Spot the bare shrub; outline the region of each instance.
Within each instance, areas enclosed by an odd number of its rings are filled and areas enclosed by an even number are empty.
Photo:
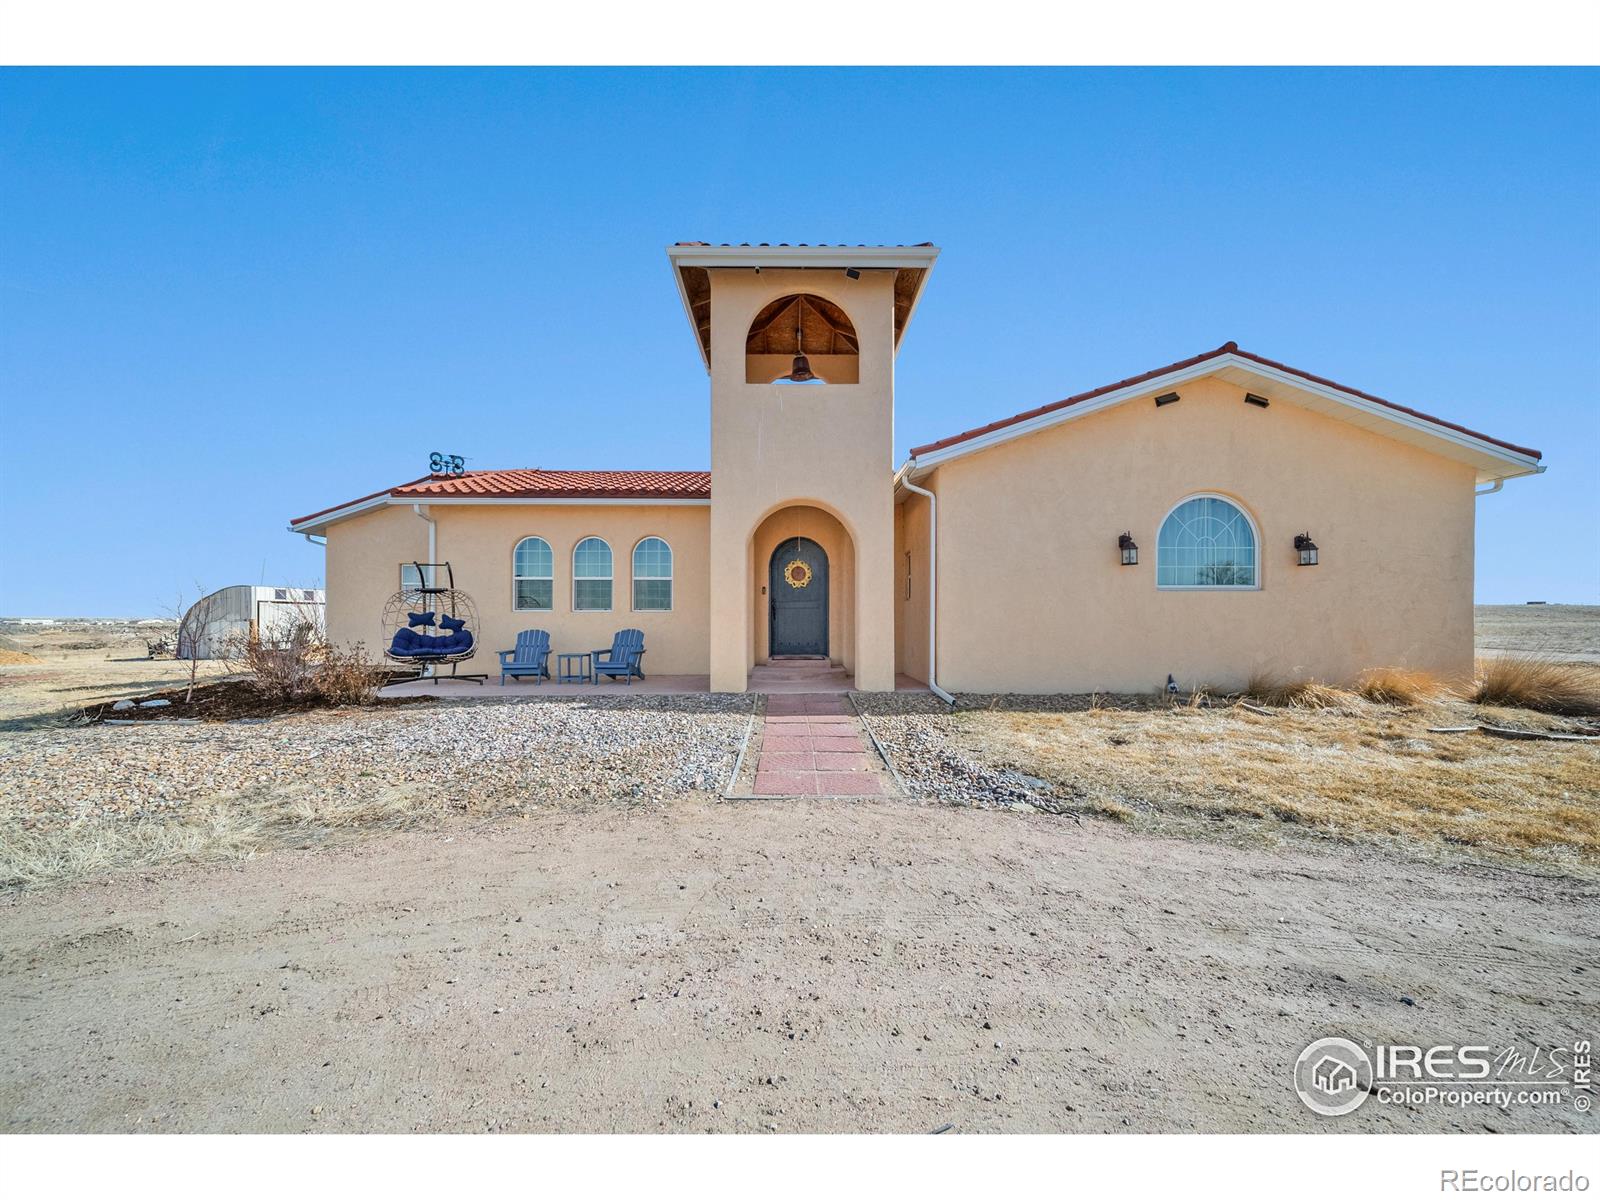
[[[332,704],[367,705],[374,702],[384,679],[383,670],[367,661],[364,646],[359,643],[344,650],[330,644],[324,646],[313,679],[313,691],[322,699]]]
[[[197,582],[195,588],[197,600],[185,606],[181,592],[173,610],[178,626],[174,640],[174,653],[177,658],[186,661],[188,674],[185,698],[185,703],[192,701],[202,659],[216,655],[221,651],[211,647],[212,640],[220,635],[219,627],[226,621],[225,607],[218,593],[207,593]]]
[[[268,632],[269,641],[255,628],[237,649],[236,658],[251,676],[256,687],[268,697],[286,702],[310,697],[331,705],[372,704],[384,679],[383,671],[367,662],[362,644],[343,648],[328,641],[320,609],[313,604],[296,604],[287,617],[280,615]]]
[[[1244,697],[1263,705],[1304,709],[1320,709],[1335,708],[1347,705],[1353,697],[1350,693],[1315,680],[1307,679],[1287,681],[1267,673],[1257,672],[1250,677],[1243,692]]]
[[[1477,678],[1467,698],[1478,704],[1517,708],[1568,716],[1600,716],[1600,668],[1590,664],[1569,662],[1542,655],[1504,655],[1478,661]]]
[[[281,644],[271,644],[254,635],[242,639],[236,655],[241,667],[251,675],[256,688],[268,697],[278,700],[289,700],[301,697],[312,690],[324,648],[314,639],[314,627],[301,625],[295,628]]]
[[[1438,697],[1446,690],[1436,677],[1426,672],[1390,667],[1382,667],[1365,671],[1358,681],[1356,692],[1372,703],[1402,706],[1416,705]]]

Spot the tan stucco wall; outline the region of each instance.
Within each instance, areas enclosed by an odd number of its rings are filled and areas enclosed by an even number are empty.
[[[708,671],[708,569],[709,509],[703,506],[567,505],[432,505],[429,512],[437,524],[437,557],[452,564],[456,585],[470,594],[479,611],[478,656],[459,670],[497,671],[495,650],[512,648],[517,631],[538,627],[550,631],[553,653],[608,647],[616,630],[633,627],[645,632],[645,673],[706,675]],[[329,630],[338,638],[358,629],[367,646],[381,648],[378,625],[384,602],[397,587],[400,561],[426,557],[426,524],[407,507],[381,510],[331,527],[327,555]],[[631,557],[634,546],[645,536],[660,536],[672,547],[674,563],[673,611],[637,612],[631,609]],[[613,609],[608,612],[572,612],[572,551],[587,535],[605,538],[613,552]],[[549,611],[515,611],[512,606],[513,550],[525,536],[540,536],[550,543],[554,560],[554,608]]]
[[[915,680],[926,682],[928,673],[929,527],[929,500],[912,494],[896,507],[896,536],[895,561],[897,670]],[[910,566],[908,582],[907,573],[908,553]]]
[[[406,507],[379,508],[328,527],[325,561],[327,631],[330,641],[347,648],[362,644],[369,659],[380,662],[386,641],[381,621],[386,602],[400,586],[399,567],[402,562],[427,560],[427,526]]]
[[[770,598],[767,592],[772,555],[782,542],[798,537],[813,540],[827,556],[829,573],[829,661],[853,671],[854,664],[854,551],[847,531],[834,516],[813,507],[804,506],[782,510],[769,516],[756,531],[752,545],[753,589],[752,618],[752,656],[755,662],[767,662],[770,649]]]
[[[719,691],[743,691],[756,654],[756,576],[765,569],[752,537],[769,514],[798,503],[819,507],[839,518],[855,547],[853,668],[857,688],[891,691],[894,678],[892,439],[893,417],[893,280],[890,272],[868,270],[852,282],[841,271],[749,270],[712,269],[711,276],[711,356],[713,509],[711,514],[710,647],[711,687]],[[746,383],[745,343],[751,319],[771,299],[794,291],[820,295],[843,308],[861,339],[857,383],[809,387]]]
[[[921,482],[939,494],[938,682],[953,691],[1146,691],[1161,687],[1170,671],[1183,686],[1237,687],[1256,669],[1345,683],[1370,666],[1400,665],[1457,677],[1471,672],[1473,649],[1474,472],[1472,468],[1282,402],[1263,410],[1243,403],[1243,390],[1215,378],[1184,384],[1181,402],[1158,409],[1144,398],[946,463]],[[1259,528],[1260,590],[1223,592],[1156,589],[1157,527],[1173,506],[1196,492],[1218,492],[1239,501]],[[1295,566],[1292,535],[1308,529],[1321,548],[1320,566]],[[1116,535],[1129,529],[1142,550],[1138,567],[1120,567]],[[914,673],[910,641],[903,642],[903,670]],[[902,628],[910,632],[915,618],[902,608]]]

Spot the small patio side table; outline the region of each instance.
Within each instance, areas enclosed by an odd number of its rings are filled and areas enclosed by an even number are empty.
[[[591,659],[591,652],[558,653],[557,683],[592,682]],[[575,671],[572,665],[575,660],[578,665]]]

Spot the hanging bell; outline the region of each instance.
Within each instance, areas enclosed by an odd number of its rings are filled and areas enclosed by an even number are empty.
[[[798,354],[794,357],[791,372],[785,377],[793,382],[807,382],[817,378],[811,370],[807,357],[803,354]]]

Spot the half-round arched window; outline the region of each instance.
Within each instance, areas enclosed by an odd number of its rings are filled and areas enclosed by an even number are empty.
[[[672,607],[672,582],[673,570],[672,551],[667,542],[658,537],[652,536],[643,539],[634,547],[632,562],[632,606],[635,611],[670,611]]]
[[[517,611],[547,611],[553,609],[553,556],[549,543],[541,537],[531,536],[518,541],[514,551],[513,578],[513,608]]]
[[[575,611],[610,611],[612,606],[613,557],[609,544],[599,537],[585,537],[575,546],[573,557],[573,607]]]
[[[746,383],[820,383],[851,384],[859,382],[859,339],[848,315],[836,304],[820,296],[808,293],[784,295],[770,302],[757,313],[746,336]]]
[[[1157,543],[1156,585],[1163,588],[1252,589],[1258,586],[1257,539],[1255,527],[1243,510],[1228,499],[1214,495],[1198,495],[1182,501],[1167,516],[1160,528]]]

